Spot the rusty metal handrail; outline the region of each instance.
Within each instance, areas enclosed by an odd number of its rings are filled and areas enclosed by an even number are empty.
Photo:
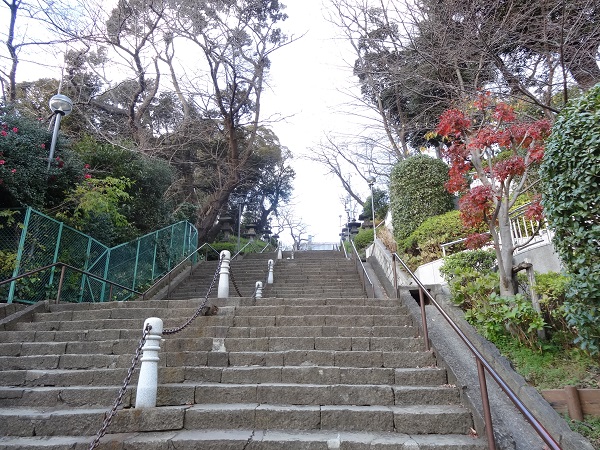
[[[367,281],[370,286],[372,295],[370,298],[375,298],[374,284],[371,280],[361,259],[355,246],[354,241],[350,240],[353,250],[353,257],[355,258],[356,262],[357,271],[360,275],[363,287],[365,294],[369,297],[369,292],[367,288]]]
[[[144,293],[135,290],[94,274],[61,262],[57,262],[52,264],[35,269],[14,277],[0,281],[0,286],[35,274],[41,272],[60,266],[61,268],[61,273],[59,281],[56,303],[59,303],[64,279],[65,270],[70,269],[102,282],[110,284],[109,299],[112,297],[112,291],[114,286],[128,291],[134,294],[144,296]]]
[[[503,379],[479,351],[472,342],[443,309],[415,275],[398,255],[397,253],[393,253],[394,285],[396,296],[398,296],[398,283],[395,260],[399,262],[419,287],[419,291],[424,332],[425,346],[429,351],[429,342],[427,330],[427,324],[424,305],[424,296],[426,296],[448,323],[451,327],[459,336],[475,357],[477,362],[478,375],[482,400],[488,445],[488,450],[496,450],[486,379],[484,369],[487,371],[526,419],[532,426],[540,438],[548,445],[550,450],[562,450],[560,446],[540,422],[533,415]]]

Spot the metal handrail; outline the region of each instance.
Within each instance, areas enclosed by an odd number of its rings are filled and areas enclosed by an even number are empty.
[[[231,258],[232,262],[236,257],[242,253],[242,251],[251,245],[256,249],[256,247],[257,243],[254,241],[249,241]],[[267,243],[265,246],[259,253],[263,253],[265,249],[271,245],[270,243]],[[257,247],[260,248],[260,247],[261,246]]]
[[[340,244],[343,249],[345,258],[348,259],[348,253],[345,245],[343,239],[342,241],[341,239]]]
[[[488,450],[496,450],[486,379],[484,369],[487,371],[532,426],[540,438],[548,445],[550,450],[561,450],[560,446],[543,426],[528,409],[503,379],[479,351],[472,342],[443,309],[428,291],[421,282],[398,255],[393,252],[394,285],[396,296],[398,296],[398,283],[395,260],[401,264],[406,272],[410,275],[419,287],[420,302],[424,337],[426,350],[430,349],[424,303],[424,296],[426,296],[465,344],[476,358],[484,415],[488,445]]]
[[[191,253],[185,258],[176,265],[167,273],[155,281],[143,294],[143,301],[146,296],[166,279],[168,280],[167,285],[167,291],[166,295],[169,299],[171,280],[172,282],[172,275],[178,271],[185,264],[193,257],[199,253],[205,246],[209,248],[218,255],[221,254],[213,247],[208,243],[204,243]],[[193,262],[191,265],[193,269]]]
[[[140,292],[120,284],[101,277],[92,273],[88,272],[62,262],[57,262],[52,264],[29,271],[15,277],[0,281],[0,286],[24,278],[28,277],[37,273],[45,271],[52,268],[60,266],[61,268],[61,273],[59,281],[57,296],[55,302],[59,304],[64,278],[65,270],[70,269],[102,282],[110,284],[109,299],[112,297],[112,291],[114,286],[128,291],[133,294],[140,295],[144,298],[145,293]]]
[[[353,257],[355,257],[357,270],[361,278],[362,284],[367,297],[369,297],[369,292],[367,288],[367,281],[371,288],[372,297],[369,298],[375,298],[375,294],[374,285],[370,278],[362,261],[355,246],[354,241],[350,240],[354,252]]]

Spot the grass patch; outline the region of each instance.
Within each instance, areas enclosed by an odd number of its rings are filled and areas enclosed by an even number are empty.
[[[525,378],[528,382],[539,390],[552,389],[561,389],[568,385],[573,385],[582,388],[600,389],[600,362],[577,348],[567,347],[561,340],[559,335],[548,343],[541,343],[539,349],[533,349],[525,346],[516,339],[508,337],[503,337],[494,343],[503,355],[511,361],[515,370]],[[564,415],[565,419],[574,431],[578,432],[588,439],[596,450],[600,450],[600,417],[586,416],[584,422],[575,421]]]
[[[572,429],[585,437],[591,442],[594,449],[600,449],[600,417],[590,416],[584,416],[584,422],[582,422],[571,420],[568,416],[564,416],[565,420],[569,423]]]
[[[531,349],[521,344],[518,340],[505,337],[495,343],[502,354],[512,361],[515,370],[519,373],[531,384],[539,390],[550,389],[561,389],[568,385],[573,385],[579,388],[589,388],[600,389],[600,362],[577,348],[565,348],[559,343],[552,341],[540,344],[541,349]]]

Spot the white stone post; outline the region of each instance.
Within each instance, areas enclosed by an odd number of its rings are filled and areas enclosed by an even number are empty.
[[[273,284],[274,280],[273,272],[274,268],[274,262],[271,258],[269,261],[268,259],[268,271],[267,284]]]
[[[281,247],[278,248],[277,259],[280,260],[282,259],[282,251]]]
[[[262,298],[262,295],[263,285],[261,281],[257,281],[256,284],[256,293],[255,298],[258,299]]]
[[[142,348],[143,354],[141,358],[141,363],[136,396],[135,408],[147,408],[156,406],[158,375],[158,366],[161,335],[163,331],[163,321],[159,318],[148,318],[144,324],[144,331],[149,323],[152,328],[148,333],[145,344]]]
[[[219,280],[218,287],[218,299],[225,299],[229,297],[229,282],[230,264],[231,254],[228,250],[223,250],[220,255],[221,260],[221,264]]]

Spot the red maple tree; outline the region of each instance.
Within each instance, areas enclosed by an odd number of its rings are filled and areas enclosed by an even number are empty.
[[[514,296],[515,288],[513,277],[513,254],[516,247],[512,238],[509,213],[519,196],[528,190],[527,180],[532,165],[540,161],[543,156],[545,138],[549,135],[551,125],[548,120],[528,120],[519,118],[511,105],[494,99],[489,93],[482,93],[467,111],[452,108],[442,114],[436,131],[445,143],[444,156],[450,164],[449,177],[446,187],[449,192],[461,194],[459,205],[463,222],[469,228],[477,227],[484,223],[488,226],[497,257],[499,267],[501,296]],[[526,216],[540,220],[541,207],[537,199],[529,208]],[[479,246],[490,240],[481,235],[469,236],[468,245]]]

